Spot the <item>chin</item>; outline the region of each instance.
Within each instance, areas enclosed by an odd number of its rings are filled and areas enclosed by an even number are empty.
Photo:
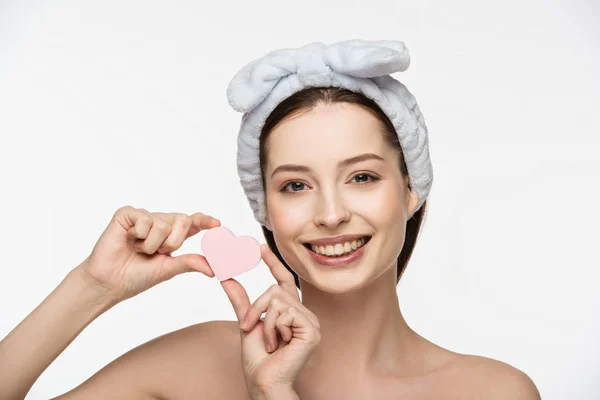
[[[319,276],[311,275],[312,281],[308,282],[308,283],[323,292],[330,294],[345,294],[359,291],[370,284],[371,280],[370,277],[366,275],[358,277],[359,276],[346,276],[342,277],[336,276],[325,276],[317,275]]]
[[[333,294],[349,293],[360,289],[367,285],[372,278],[374,267],[377,243],[377,238],[369,237],[365,244],[348,257],[339,257],[340,262],[333,262],[325,258],[326,256],[319,255],[315,253],[304,244],[299,244],[299,250],[300,254],[298,258],[299,263],[303,266],[306,274],[309,279],[301,278],[321,291]]]

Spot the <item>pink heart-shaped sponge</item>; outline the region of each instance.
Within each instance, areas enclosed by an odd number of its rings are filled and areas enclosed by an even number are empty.
[[[236,237],[228,228],[222,227],[217,227],[207,230],[203,236],[201,243],[203,254],[218,280],[222,281],[248,271],[257,266],[261,258],[260,244],[253,238],[249,236]]]

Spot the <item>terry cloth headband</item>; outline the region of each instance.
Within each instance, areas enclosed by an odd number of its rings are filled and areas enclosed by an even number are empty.
[[[415,211],[419,209],[428,196],[432,185],[433,175],[428,146],[428,136],[426,124],[415,98],[404,85],[388,74],[408,69],[410,58],[408,50],[403,42],[392,40],[367,41],[359,39],[352,39],[327,45],[320,42],[311,43],[298,49],[290,48],[274,50],[244,66],[232,79],[227,88],[228,101],[232,108],[243,113],[238,136],[237,168],[240,181],[257,221],[271,231],[266,219],[266,208],[259,161],[259,140],[262,128],[266,119],[279,103],[296,92],[308,87],[338,87],[361,93],[376,102],[393,124],[403,151],[412,190],[417,194],[419,201]]]

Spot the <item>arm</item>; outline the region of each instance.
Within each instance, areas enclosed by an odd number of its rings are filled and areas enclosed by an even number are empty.
[[[102,293],[94,289],[84,281],[77,268],[72,270],[53,292],[26,318],[0,342],[0,399],[24,399],[35,382],[46,369],[83,330],[88,325],[101,314],[109,309],[116,303],[110,300]]]
[[[146,210],[125,206],[118,209],[95,245],[89,257],[69,273],[59,285],[37,308],[0,342],[0,399],[23,399],[41,374],[92,321],[115,305],[177,275],[189,272],[199,272],[214,278],[214,273],[203,256],[198,254],[189,254],[173,257],[171,253],[179,248],[186,239],[203,230],[221,225],[219,220],[201,213],[196,213],[190,216],[180,213],[151,213]],[[139,398],[141,385],[148,385],[149,379],[143,373],[148,367],[129,363],[130,357],[122,357],[110,365],[94,377],[72,392],[90,398],[113,398],[117,395],[127,398]],[[97,385],[99,381],[107,385]]]

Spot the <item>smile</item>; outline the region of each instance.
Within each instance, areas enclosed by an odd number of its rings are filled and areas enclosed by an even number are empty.
[[[350,242],[340,243],[335,245],[317,246],[306,243],[304,245],[311,257],[315,261],[319,264],[324,266],[333,267],[346,266],[362,257],[371,238],[370,235]]]
[[[365,236],[355,240],[329,245],[317,245],[309,243],[305,243],[304,246],[310,250],[318,254],[331,257],[337,257],[346,255],[351,253],[366,244],[370,240],[371,236]]]

